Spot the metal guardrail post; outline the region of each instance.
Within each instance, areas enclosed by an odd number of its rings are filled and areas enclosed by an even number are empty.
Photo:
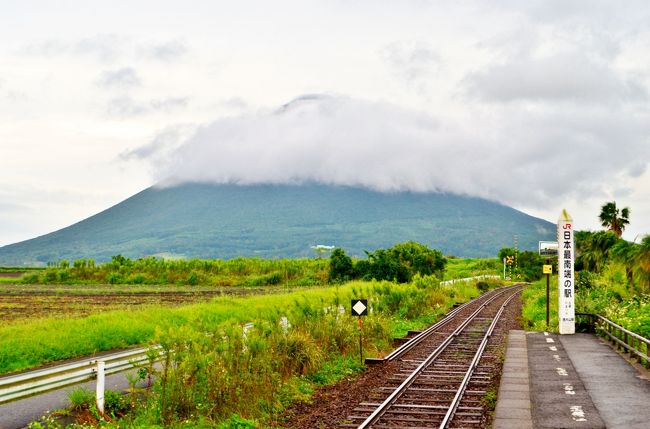
[[[97,370],[96,393],[96,401],[97,409],[100,415],[104,414],[104,399],[105,381],[105,362],[101,361],[97,361]]]

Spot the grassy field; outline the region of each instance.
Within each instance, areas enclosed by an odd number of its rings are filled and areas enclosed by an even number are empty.
[[[157,329],[167,329],[207,318],[212,323],[219,323],[235,314],[237,321],[243,323],[259,316],[250,308],[261,308],[263,302],[274,302],[278,308],[285,308],[279,303],[290,298],[292,289],[283,284],[272,286],[220,287],[211,285],[137,284],[133,285],[89,284],[30,284],[14,278],[11,284],[0,284],[0,372],[16,371],[51,361],[144,343],[153,339]],[[49,273],[72,272],[68,279],[82,276],[85,270],[87,277],[117,269],[130,276],[141,274],[153,276],[165,270],[167,278],[178,277],[185,273],[203,269],[202,276],[221,275],[229,277],[228,284],[252,284],[251,279],[269,275],[281,268],[292,272],[295,278],[324,271],[327,267],[327,260],[269,261],[258,260],[214,261],[133,261],[123,260],[113,266],[95,266],[86,262],[71,265],[62,264],[25,275],[44,277]],[[450,276],[463,277],[487,273],[492,263],[485,263],[480,260],[453,259]],[[402,314],[391,327],[393,335],[402,334],[411,327],[410,317]],[[417,278],[413,285],[418,291],[438,285],[435,279]],[[337,289],[319,285],[313,292],[303,287],[301,293],[326,296]],[[267,296],[233,301],[234,296],[280,294],[283,298]],[[343,287],[341,291],[354,290],[357,284],[368,286],[362,282]],[[30,349],[31,345],[44,349],[40,353]],[[451,289],[449,299],[458,300]],[[390,289],[399,290],[399,285],[393,285]]]
[[[449,258],[446,267],[444,275],[444,280],[472,277],[482,275],[502,275],[502,263],[496,258]]]
[[[81,275],[80,267],[59,266],[26,275],[45,276],[48,271],[54,284],[0,283],[0,313],[4,320],[0,327],[0,373],[9,373],[79,356],[143,344],[160,343],[171,357],[156,374],[157,384],[123,421],[128,426],[176,426],[187,420],[187,427],[208,427],[235,422],[240,427],[272,427],[282,409],[295,401],[306,400],[315,388],[362,370],[358,357],[358,329],[356,319],[350,316],[350,299],[369,298],[372,313],[364,319],[363,332],[365,355],[379,356],[390,351],[393,337],[403,336],[409,329],[419,329],[435,321],[456,302],[466,301],[480,293],[473,283],[441,287],[435,277],[416,277],[412,283],[402,284],[374,281],[304,287],[290,292],[286,282],[264,287],[252,286],[250,279],[273,274],[280,267],[293,267],[297,279],[327,269],[326,259],[292,265],[285,262],[239,262],[216,271],[205,270],[198,278],[207,279],[217,274],[229,277],[229,287],[217,287],[212,280],[208,285],[93,284],[85,280],[80,284],[61,283],[60,273],[75,270]],[[459,277],[488,274],[489,266],[476,260],[454,260],[450,276]],[[196,272],[200,264],[194,261],[192,268],[182,264],[184,274]],[[251,321],[255,326],[244,335],[243,326]],[[289,319],[290,327],[282,328],[281,317]],[[121,268],[123,275],[132,276],[138,273]],[[165,273],[167,279],[178,275],[178,270]],[[213,270],[215,265],[203,264]]]
[[[229,297],[215,298],[208,302],[172,308],[159,305],[142,305],[138,308],[129,307],[82,316],[78,313],[64,317],[43,317],[46,313],[40,314],[38,318],[27,319],[0,326],[0,373],[20,370],[57,360],[145,343],[154,339],[157,332],[164,332],[174,327],[190,326],[209,331],[223,323],[238,324],[259,320],[278,320],[284,315],[290,318],[297,313],[316,314],[333,305],[348,306],[352,296],[365,296],[376,301],[376,309],[390,309],[390,313],[401,319],[411,319],[410,299],[423,294],[424,289],[411,285],[398,285],[390,283],[364,282],[354,282],[344,286],[313,289],[290,293],[239,298]],[[429,310],[437,313],[455,301],[467,299],[472,293],[463,288],[449,290],[442,301]],[[422,301],[422,307],[428,308],[427,303]]]
[[[389,282],[353,282],[343,285],[262,296],[216,298],[208,303],[171,308],[153,306],[130,311],[115,311],[83,317],[48,319],[0,327],[0,372],[15,371],[59,359],[146,342],[160,343],[169,356],[160,370],[154,370],[157,382],[144,401],[122,421],[121,426],[155,426],[214,427],[220,423],[241,419],[247,424],[233,427],[273,427],[284,408],[295,401],[308,400],[309,395],[318,385],[327,384],[361,370],[358,353],[359,331],[356,318],[351,316],[349,307],[351,298],[367,298],[372,310],[363,323],[363,340],[365,355],[380,356],[391,350],[392,338],[410,329],[418,329],[436,320],[456,302],[462,302],[478,295],[479,291],[471,283],[440,287],[435,279],[419,278],[411,284],[397,284]],[[242,327],[250,321],[255,326],[244,334]],[[284,315],[291,326],[284,328],[280,322]]]
[[[145,306],[158,305],[166,307],[174,307],[187,304],[207,302],[216,297],[225,296],[241,296],[285,292],[290,291],[283,287],[245,287],[247,288],[162,285],[46,285],[0,284],[0,322],[4,324],[19,323],[42,318],[62,318],[78,317],[110,311],[119,310],[132,311]]]
[[[46,269],[30,270],[24,273],[23,277],[15,277],[13,268],[5,268],[13,277],[0,278],[0,321],[6,324],[41,318],[86,316],[114,310],[134,310],[145,306],[158,305],[172,307],[186,304],[206,302],[215,297],[287,292],[300,288],[326,285],[328,259],[267,261],[252,259],[244,259],[229,261],[200,261],[118,260],[111,263],[97,266],[86,260],[70,264],[63,261]],[[445,279],[498,273],[496,259],[450,259]],[[134,284],[101,284],[93,281],[111,277],[115,273]],[[155,278],[175,283],[152,284]],[[188,279],[196,279],[196,285],[187,284]]]
[[[151,257],[132,260],[116,254],[111,261],[103,264],[96,264],[93,260],[83,259],[72,261],[61,260],[44,269],[26,272],[18,281],[27,284],[85,284],[178,285],[225,287],[254,287],[283,285],[289,287],[313,286],[327,283],[329,259],[284,259],[270,260],[250,258],[239,258],[228,260],[168,260]]]

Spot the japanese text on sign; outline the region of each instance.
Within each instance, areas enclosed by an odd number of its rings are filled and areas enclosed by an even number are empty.
[[[558,318],[560,334],[571,334],[575,333],[574,282],[574,240],[573,221],[566,211],[564,211],[558,222],[558,244],[559,248],[558,257],[558,289],[559,299]]]

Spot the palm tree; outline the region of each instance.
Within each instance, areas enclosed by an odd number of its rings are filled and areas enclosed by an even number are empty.
[[[613,200],[612,202],[608,202],[602,206],[599,218],[603,227],[607,228],[615,233],[620,238],[626,225],[629,224],[629,217],[630,211],[628,207],[626,207],[620,210],[620,217],[619,214],[619,210]]]
[[[634,270],[637,263],[637,257],[640,247],[638,244],[621,239],[618,239],[615,245],[610,249],[610,253],[616,261],[622,264],[625,269],[628,284],[630,291],[634,291]]]
[[[642,240],[635,253],[634,257],[635,263],[638,268],[638,271],[640,283],[646,291],[650,290],[650,235],[646,235]]]
[[[610,249],[617,243],[618,239],[615,233],[608,231],[599,231],[582,237],[579,249],[581,262],[583,263],[586,270],[598,273],[604,268],[610,257]]]

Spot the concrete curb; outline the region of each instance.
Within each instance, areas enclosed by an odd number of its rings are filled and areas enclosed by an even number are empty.
[[[533,429],[531,410],[530,385],[526,336],[523,330],[511,330],[509,334],[505,360],[499,389],[493,429]]]

